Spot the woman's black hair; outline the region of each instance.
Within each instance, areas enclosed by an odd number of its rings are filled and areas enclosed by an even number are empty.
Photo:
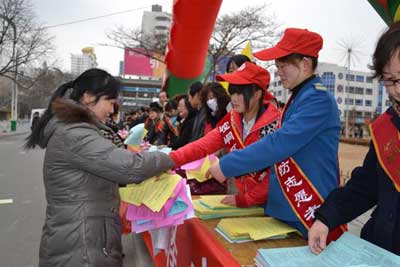
[[[69,98],[79,103],[81,98],[85,92],[96,97],[95,102],[96,104],[102,96],[106,96],[109,99],[114,99],[118,98],[120,87],[120,82],[104,70],[92,68],[84,72],[73,81],[62,84],[53,94],[50,99],[47,109],[44,113],[35,127],[32,131],[31,135],[25,139],[28,141],[24,144],[25,149],[31,149],[38,145],[43,135],[43,132],[47,124],[53,116],[52,105],[55,100],[59,98],[63,98],[68,90],[72,90],[69,96]]]
[[[203,84],[201,82],[197,81],[190,85],[188,92],[193,98],[196,94],[198,94],[199,93],[203,86]]]
[[[158,102],[151,102],[149,106],[150,107],[150,111],[155,111],[153,112],[161,113],[163,110],[161,106]]]
[[[248,110],[250,105],[250,100],[253,95],[259,90],[263,91],[260,100],[259,104],[261,108],[261,106],[264,100],[265,92],[261,87],[255,84],[249,84],[241,85],[233,84],[229,84],[228,90],[231,95],[235,94],[239,94],[243,95],[246,110]]]
[[[238,54],[233,56],[228,60],[226,67],[226,72],[229,73],[230,71],[230,66],[232,62],[234,62],[238,68],[239,67],[244,63],[247,62],[251,62],[251,61],[246,55]]]
[[[212,117],[218,118],[216,119],[219,120],[227,113],[226,111],[226,107],[230,101],[230,98],[226,91],[222,86],[220,83],[214,82],[210,82],[212,83],[207,83],[202,89],[200,95],[201,102],[203,107],[207,107],[207,122],[211,122]],[[215,115],[213,117],[211,113],[213,111],[208,107],[207,102],[208,94],[211,91],[217,100],[218,108]]]
[[[382,34],[377,43],[377,45],[373,55],[373,63],[369,67],[374,73],[373,78],[377,78],[381,79],[383,76],[383,69],[389,62],[391,57],[397,52],[400,47],[400,21],[392,24],[387,30],[387,31]]]
[[[178,102],[172,99],[170,99],[166,104],[164,109],[166,110],[164,111],[168,111],[166,112],[173,110],[171,109],[175,109],[176,111],[178,104],[176,103]]]
[[[183,99],[184,101],[184,103],[188,111],[188,117],[190,117],[198,111],[192,107],[189,101],[188,96],[189,95],[183,95],[180,99],[179,101]]]

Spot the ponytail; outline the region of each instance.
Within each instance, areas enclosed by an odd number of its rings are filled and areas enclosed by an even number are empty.
[[[73,88],[74,82],[72,81],[62,85],[55,91],[51,97],[49,104],[46,110],[32,130],[31,134],[27,137],[26,141],[27,141],[24,146],[25,149],[31,149],[35,148],[36,144],[37,146],[43,135],[44,128],[45,128],[47,124],[53,116],[52,110],[51,107],[53,102],[58,98],[62,98],[65,94],[68,89]]]

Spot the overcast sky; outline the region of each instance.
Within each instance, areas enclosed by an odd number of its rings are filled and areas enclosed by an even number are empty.
[[[354,49],[358,51],[356,64],[352,68],[359,70],[367,70],[367,65],[370,61],[377,38],[386,26],[383,21],[366,0],[273,0],[269,1],[261,0],[242,1],[234,0],[224,0],[220,10],[220,14],[238,11],[248,5],[259,5],[270,2],[269,11],[274,13],[278,21],[283,25],[283,29],[287,27],[305,28],[320,33],[324,40],[324,46],[320,54],[320,61],[344,65],[343,52],[340,43],[353,44]],[[34,6],[35,11],[41,23],[48,26],[128,10],[134,10],[127,13],[85,22],[52,28],[48,29],[49,33],[55,37],[54,43],[57,49],[54,56],[57,60],[58,67],[64,70],[70,70],[70,54],[80,54],[83,47],[88,46],[94,46],[98,61],[99,67],[108,70],[114,75],[118,74],[119,61],[123,59],[123,51],[119,49],[101,46],[98,44],[108,42],[105,33],[118,25],[122,25],[126,27],[139,28],[141,24],[142,11],[151,11],[151,4],[159,4],[163,6],[163,11],[171,12],[173,0],[162,0],[158,1],[148,0],[141,1],[135,0],[71,0],[67,1],[47,0],[31,0]]]

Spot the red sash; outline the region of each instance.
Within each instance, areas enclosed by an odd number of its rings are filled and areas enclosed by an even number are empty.
[[[230,112],[230,116],[226,116],[221,120],[219,124],[218,129],[222,136],[224,141],[225,146],[229,152],[240,149],[244,149],[246,147],[243,142],[241,136],[233,125],[234,117],[233,119],[233,114],[234,113]],[[257,181],[262,181],[267,174],[267,173],[266,169],[262,171],[256,172],[246,174],[245,176],[250,176]]]
[[[372,122],[374,123],[370,124],[370,130],[374,147],[376,151],[377,157],[380,164],[386,173],[392,181],[397,191],[400,192],[400,132],[391,121],[392,116],[386,112]]]
[[[294,160],[292,157],[286,159],[279,162],[274,165],[275,170],[279,184],[284,195],[291,207],[293,211],[306,229],[309,230],[313,223],[315,217],[314,213],[322,204],[324,200],[312,183],[304,173],[298,164]],[[327,240],[328,245],[330,241],[338,239],[343,233],[343,232],[347,230],[345,225],[342,225],[329,232]],[[292,100],[292,96],[291,96],[284,108],[280,119],[279,126],[281,126],[284,114],[287,108]]]

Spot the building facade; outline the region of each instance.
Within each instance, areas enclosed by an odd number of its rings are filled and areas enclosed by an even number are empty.
[[[162,35],[169,36],[169,34],[171,26],[172,16],[170,13],[164,12],[162,10],[162,6],[158,5],[153,5],[152,7],[152,11],[144,11],[142,18],[142,23],[141,28],[142,32],[146,35],[152,34],[157,35]]]
[[[150,102],[158,101],[158,96],[161,90],[162,82],[161,80],[145,79],[134,79],[120,78],[121,84],[121,90],[120,94],[121,100],[121,110],[124,112],[134,109],[137,109],[143,106],[149,106]]]
[[[83,72],[88,69],[97,67],[96,54],[95,56],[94,49],[91,47],[86,47],[82,49],[82,53],[81,55],[71,54],[71,72],[74,76],[78,76],[79,75]]]
[[[347,72],[347,68],[336,64],[319,62],[316,73],[321,77],[323,83],[329,91],[334,95],[340,111],[340,117],[342,124],[342,134],[344,134],[346,125],[346,116],[348,121],[349,131],[349,136],[356,137],[368,135],[366,127],[371,120],[386,110],[390,105],[387,93],[382,84],[376,79],[372,79],[370,72],[354,71]],[[275,71],[273,71],[274,75],[270,86],[270,90],[280,102],[286,103],[290,95],[289,90],[283,88],[279,77]]]

